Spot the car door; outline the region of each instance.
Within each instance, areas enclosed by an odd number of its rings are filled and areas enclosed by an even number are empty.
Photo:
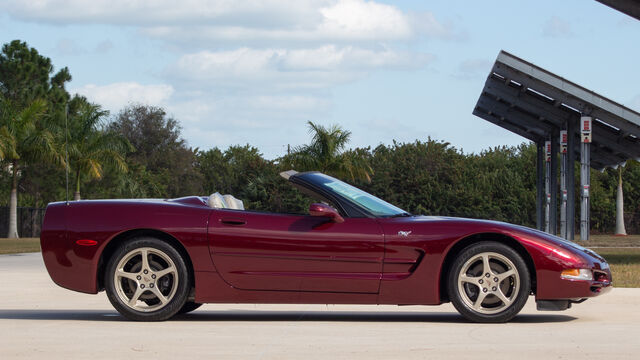
[[[311,291],[334,292],[378,293],[382,273],[382,264],[384,253],[384,236],[381,228],[374,218],[347,218],[341,223],[336,223],[326,218],[306,215],[291,215],[230,210],[213,210],[210,216],[208,231],[211,256],[218,272],[227,283],[238,289],[257,290]]]

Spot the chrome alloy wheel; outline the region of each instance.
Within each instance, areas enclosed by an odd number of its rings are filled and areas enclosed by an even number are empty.
[[[520,276],[514,263],[504,255],[493,252],[482,252],[472,257],[464,263],[458,275],[457,288],[460,297],[467,307],[480,314],[496,314],[508,308],[516,299],[520,290]]]
[[[132,310],[143,312],[151,312],[161,309],[173,299],[179,284],[177,267],[168,255],[162,251],[151,247],[140,247],[132,250],[120,259],[113,275],[113,280],[117,294],[121,301]]]

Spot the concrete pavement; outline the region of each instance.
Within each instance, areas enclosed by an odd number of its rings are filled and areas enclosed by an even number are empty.
[[[0,255],[0,359],[38,358],[57,359],[116,359],[134,358],[175,359],[187,358],[236,359],[248,358],[255,359],[458,359],[462,358],[572,359],[588,357],[618,359],[638,359],[640,351],[640,289],[615,289],[598,299],[591,299],[564,312],[537,312],[532,297],[520,315],[508,324],[475,324],[465,322],[450,304],[434,307],[413,306],[275,305],[206,305],[193,313],[160,323],[139,323],[124,320],[111,306],[104,293],[93,295],[82,294],[60,288],[50,280],[39,253],[11,255]]]

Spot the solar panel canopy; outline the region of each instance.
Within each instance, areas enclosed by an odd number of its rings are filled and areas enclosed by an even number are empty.
[[[600,169],[621,165],[630,159],[640,160],[640,113],[630,109],[509,53],[502,50],[496,59],[472,114],[537,143],[543,142],[558,134],[560,130],[566,130],[568,121],[578,124],[581,115],[593,117],[593,128],[591,148],[591,168]],[[576,144],[580,142],[580,129],[575,125],[573,134]],[[575,157],[579,158],[579,147],[574,147]]]
[[[595,0],[610,7],[626,14],[639,20],[640,20],[640,0]]]

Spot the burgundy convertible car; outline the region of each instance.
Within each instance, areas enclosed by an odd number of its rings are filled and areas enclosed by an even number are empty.
[[[287,171],[282,174],[290,183],[317,202],[310,205],[308,214],[297,215],[244,210],[242,202],[229,195],[194,196],[168,200],[99,200],[50,203],[47,208],[41,238],[42,255],[53,282],[68,289],[95,294],[104,289],[114,307],[128,319],[148,321],[163,320],[197,309],[202,303],[287,303],[436,305],[450,301],[463,316],[476,322],[502,322],[510,320],[522,309],[530,294],[534,294],[539,310],[564,310],[577,303],[606,292],[611,286],[611,273],[607,262],[594,252],[543,232],[502,222],[431,216],[412,215],[346,183],[321,173]]]

